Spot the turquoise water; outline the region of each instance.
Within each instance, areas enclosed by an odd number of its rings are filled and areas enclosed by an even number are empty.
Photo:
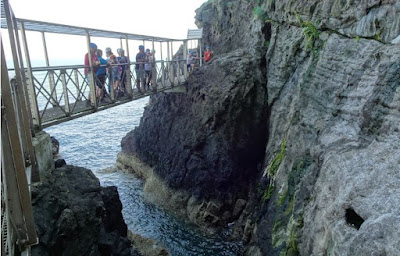
[[[133,175],[118,171],[114,172],[106,172],[102,170],[115,166],[117,154],[121,151],[120,142],[123,137],[136,126],[138,126],[145,106],[148,101],[148,97],[102,111],[45,129],[50,135],[56,137],[60,143],[60,157],[66,160],[67,164],[85,167],[92,170],[99,179],[103,186],[117,186],[123,206],[123,213],[125,221],[132,232],[158,241],[165,246],[172,256],[207,255],[213,256],[224,255],[241,255],[242,246],[238,243],[227,241],[226,235],[229,230],[218,236],[209,237],[204,234],[196,227],[188,224],[160,208],[143,200],[143,183]]]

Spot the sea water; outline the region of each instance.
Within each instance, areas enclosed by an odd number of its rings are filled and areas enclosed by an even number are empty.
[[[116,156],[121,150],[120,142],[123,137],[136,126],[138,126],[145,106],[150,98],[146,97],[102,111],[57,125],[44,130],[60,142],[60,157],[66,160],[67,164],[84,167],[92,170],[99,179],[102,186],[117,186],[123,206],[123,215],[129,229],[134,233],[160,242],[169,252],[173,256],[206,255],[214,256],[223,255],[241,255],[242,247],[240,243],[227,241],[228,230],[223,234],[212,237],[203,234],[200,229],[187,223],[164,210],[146,201],[143,197],[143,182],[132,174],[124,173],[120,171],[108,172],[103,170],[115,166]]]

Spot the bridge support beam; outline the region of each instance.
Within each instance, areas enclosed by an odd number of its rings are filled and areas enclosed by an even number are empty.
[[[8,29],[15,71],[16,79],[15,89],[14,95],[15,103],[17,106],[15,119],[20,130],[20,136],[25,164],[27,166],[31,165],[34,166],[34,175],[38,174],[36,167],[36,163],[32,143],[32,131],[31,126],[32,122],[32,118],[26,102],[27,98],[25,87],[25,82],[26,82],[20,45],[19,41],[18,30],[15,18],[9,7],[8,1],[4,1],[4,7],[6,16],[7,24],[9,24]],[[2,60],[2,68],[6,66],[6,62]],[[30,182],[33,177],[30,176],[28,178]],[[38,179],[38,176],[34,176],[35,180]],[[4,55],[3,48],[2,49],[2,55]],[[8,80],[7,81],[7,86],[9,86]],[[2,77],[4,76],[2,70]],[[6,77],[8,78],[8,72]],[[7,89],[11,89],[7,87]],[[4,98],[8,96],[4,96]],[[3,90],[3,83],[2,88]]]
[[[20,26],[22,39],[23,43],[27,68],[27,74],[28,78],[27,83],[27,91],[29,99],[32,118],[32,122],[33,126],[36,126],[38,130],[41,130],[41,122],[36,95],[36,91],[34,83],[34,79],[32,71],[32,69],[29,52],[27,42],[25,30],[23,22],[20,22]]]
[[[55,108],[57,105],[57,94],[55,86],[54,73],[54,71],[50,70],[48,74],[49,78],[50,89],[51,95],[52,101],[51,99],[51,103]],[[44,32],[42,32],[42,39],[45,56],[46,64],[47,68],[48,67],[50,66],[48,54],[46,41]]]
[[[28,185],[27,170],[32,166],[26,166],[27,163],[24,157],[22,145],[20,139],[24,134],[24,127],[18,127],[16,117],[16,112],[12,98],[11,88],[9,82],[9,78],[3,49],[3,45],[1,41],[1,68],[2,114],[1,119],[2,127],[1,131],[2,149],[2,170],[5,180],[4,184],[6,200],[7,217],[12,219],[11,223],[15,226],[15,230],[22,250],[27,246],[37,243],[37,237],[34,224],[30,194]],[[18,62],[16,54],[13,35],[11,26],[9,26],[10,40],[12,46],[14,61],[14,65],[18,68]],[[4,0],[4,4],[7,20],[7,24],[11,24],[9,5],[8,0]],[[21,73],[17,73],[17,77],[20,77]],[[28,111],[25,107],[22,111]],[[20,70],[16,68],[16,72]]]

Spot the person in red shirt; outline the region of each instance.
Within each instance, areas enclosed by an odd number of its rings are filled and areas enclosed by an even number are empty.
[[[89,46],[90,46],[91,58],[92,58],[93,72],[96,73],[97,69],[97,65],[98,67],[100,63],[98,57],[96,56],[97,46],[96,44],[92,43],[90,43]],[[84,75],[85,73],[86,77],[89,72],[90,63],[89,62],[89,53],[86,53],[84,59],[84,66],[85,64]]]
[[[211,61],[212,56],[212,52],[210,51],[210,47],[208,46],[206,46],[206,50],[204,54],[204,58],[206,63],[210,61]]]

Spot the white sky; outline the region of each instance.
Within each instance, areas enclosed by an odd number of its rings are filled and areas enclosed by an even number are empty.
[[[64,24],[78,26],[122,32],[180,39],[186,38],[188,29],[196,29],[194,22],[195,10],[201,6],[207,0],[95,0],[10,0],[11,6],[17,18],[27,19]],[[79,63],[65,63],[68,64],[80,64],[86,51],[86,38],[81,36],[62,35],[46,33],[46,41],[51,65],[62,65],[55,60],[64,59]],[[32,63],[40,61],[40,66],[45,65],[41,32],[27,32],[28,46]],[[120,39],[92,38],[92,42],[96,43],[104,51],[105,47],[111,47],[116,55],[116,49],[120,47]],[[11,59],[7,30],[2,30],[2,36],[7,60]],[[143,43],[129,40],[130,59],[136,54],[138,45]],[[155,48],[159,60],[160,47],[158,43]],[[163,49],[163,58],[166,58],[166,43]],[[151,42],[146,42],[146,48],[151,48]],[[179,43],[174,46],[174,51],[178,49]],[[125,48],[125,40],[122,47]]]

